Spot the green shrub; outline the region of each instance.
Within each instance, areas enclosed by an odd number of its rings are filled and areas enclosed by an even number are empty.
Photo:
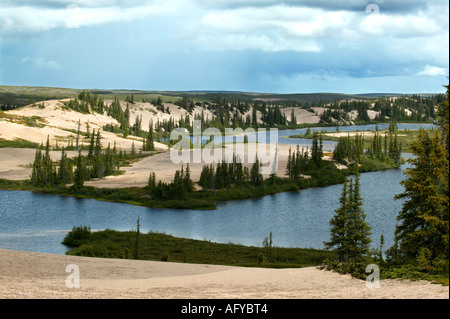
[[[79,226],[75,227],[75,225],[72,230],[65,237],[62,242],[65,245],[74,247],[79,246],[85,242],[90,238],[91,234],[91,230],[90,226]]]
[[[331,270],[341,274],[350,274],[352,277],[365,280],[367,278],[366,267],[368,263],[356,261],[340,262],[333,260],[328,259],[323,262],[326,266],[326,270]]]

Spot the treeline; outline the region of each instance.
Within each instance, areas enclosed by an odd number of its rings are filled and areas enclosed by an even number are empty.
[[[290,147],[286,166],[286,175],[291,179],[298,179],[302,173],[313,170],[320,170],[324,166],[323,159],[323,143],[321,135],[316,132],[313,134],[311,152],[308,147],[306,150],[300,149],[298,145],[295,152],[292,152]]]
[[[66,107],[67,107],[81,113],[87,114],[93,112],[101,114],[105,114],[104,113],[106,106],[104,101],[102,97],[97,94],[92,94],[87,91],[82,91],[76,99],[72,99],[68,102],[64,103]]]
[[[419,95],[413,95],[409,97],[398,97],[394,99],[383,97],[378,98],[374,101],[336,101],[329,105],[323,105],[324,111],[320,116],[320,122],[326,124],[335,122],[342,123],[347,123],[351,121],[349,113],[353,111],[357,111],[357,115],[355,120],[357,124],[383,122],[393,120],[399,122],[425,122],[430,121],[436,118],[434,111],[436,106],[445,101],[445,95],[439,94],[428,97],[422,97]],[[369,110],[379,112],[372,120],[368,114]]]
[[[112,148],[109,143],[107,147],[102,150],[100,130],[91,134],[91,141],[89,146],[87,155],[83,156],[80,149],[76,158],[68,158],[65,148],[62,148],[61,156],[59,162],[52,161],[50,154],[50,146],[48,137],[47,142],[44,150],[36,149],[35,158],[32,167],[32,172],[30,178],[32,185],[39,186],[50,187],[74,183],[74,188],[78,189],[82,187],[85,180],[96,178],[100,178],[118,173],[122,162],[134,159],[140,156],[133,147],[129,154],[121,150],[117,150],[116,143]]]
[[[149,179],[146,187],[147,193],[152,200],[187,200],[187,194],[192,192],[195,190],[193,181],[191,181],[189,164],[188,163],[185,171],[182,165],[181,170],[176,170],[173,181],[169,183],[165,183],[161,181],[157,182],[155,173],[153,172],[150,173]]]
[[[4,102],[6,103],[0,103],[0,110],[3,111],[7,111],[15,109],[21,106],[18,106],[9,102]]]
[[[395,164],[400,163],[402,150],[402,144],[398,141],[396,124],[392,121],[389,130],[389,134],[383,136],[376,130],[373,138],[366,139],[363,135],[356,134],[354,137],[350,137],[349,133],[346,137],[340,137],[338,142],[333,152],[333,159],[343,164],[347,164],[347,161],[360,161],[361,155],[366,155],[370,158],[382,162],[393,160]],[[370,147],[365,148],[366,143],[368,143]]]
[[[255,161],[249,170],[248,166],[244,166],[238,156],[234,155],[231,163],[224,161],[217,163],[216,167],[212,164],[203,166],[200,177],[199,184],[204,191],[209,191],[214,194],[216,190],[229,188],[233,186],[245,186],[243,185],[260,186],[263,184],[263,177],[260,173],[260,169],[261,163],[256,155]]]

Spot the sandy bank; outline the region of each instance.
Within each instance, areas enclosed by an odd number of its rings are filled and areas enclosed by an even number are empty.
[[[299,269],[273,269],[230,267],[224,266],[111,259],[68,256],[0,249],[0,298],[157,298],[161,299],[184,298],[192,299],[201,298],[209,299],[222,298],[247,298],[298,299],[303,298],[352,299],[387,298],[402,299],[435,298],[444,299],[449,298],[449,288],[423,281],[411,282],[412,281],[382,280],[379,288],[367,288],[364,281],[311,267]],[[80,288],[66,288],[66,279],[71,273],[66,271],[66,267],[71,264],[78,265],[80,277]]]

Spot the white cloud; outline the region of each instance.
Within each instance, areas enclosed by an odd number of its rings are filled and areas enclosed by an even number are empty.
[[[62,69],[62,67],[58,62],[51,60],[47,60],[43,57],[34,57],[32,58],[28,56],[21,59],[21,63],[30,63],[36,68],[42,70],[58,70]]]
[[[379,15],[365,13],[364,1],[354,1],[353,5],[361,4],[361,11],[345,10],[336,2],[320,1],[331,6],[335,5],[338,9],[333,10],[313,5],[311,1],[296,1],[296,5],[274,4],[265,0],[245,1],[240,5],[232,1],[221,1],[222,8],[208,6],[199,0],[191,0],[202,5],[198,10],[200,18],[196,16],[183,24],[183,28],[180,32],[180,38],[193,39],[202,49],[227,50],[239,50],[258,47],[264,51],[277,51],[290,50],[300,52],[323,52],[335,44],[342,48],[346,47],[355,49],[367,45],[375,37],[385,43],[385,47],[392,46],[398,41],[404,42],[408,39],[405,50],[415,50],[420,49],[419,41],[426,42],[429,47],[441,35],[448,37],[448,22],[443,21],[448,15],[448,6],[442,6],[442,2],[431,1],[427,8],[419,10],[412,10],[405,13],[398,12],[394,13],[385,10],[388,3],[381,2]],[[259,45],[253,43],[259,39]],[[436,55],[436,53],[427,53],[427,55]],[[409,1],[417,6],[416,1]],[[401,8],[400,1],[396,6]],[[302,6],[303,2],[310,6]],[[384,47],[380,47],[381,51],[385,51]],[[226,3],[231,4],[227,8]],[[442,47],[445,43],[440,42]]]
[[[4,0],[8,5],[0,8],[0,34],[10,37],[61,28],[79,28],[118,22],[127,22],[158,17],[157,26],[162,25],[160,29],[155,28],[151,30],[155,39],[147,42],[159,43],[158,47],[163,51],[175,50],[205,54],[209,52],[250,50],[268,52],[281,52],[285,51],[314,53],[298,59],[298,55],[288,55],[292,60],[279,72],[290,72],[297,67],[299,72],[311,69],[317,70],[326,67],[355,76],[417,75],[436,74],[441,74],[448,68],[449,46],[448,2],[439,0],[422,1],[418,0],[378,0],[380,15],[366,14],[366,0],[337,1],[333,0],[220,0],[216,1],[204,0],[102,0],[98,1],[80,0]],[[58,62],[30,58],[23,63],[32,63],[36,67],[58,69]],[[149,45],[140,37],[128,41]],[[126,29],[133,30],[134,26],[131,22]],[[272,62],[276,60],[275,55],[270,55]],[[141,37],[145,31],[137,30]],[[109,32],[106,26],[102,31]]]
[[[211,35],[199,35],[197,41],[202,48],[213,51],[236,50],[236,51],[243,50],[258,50],[270,52],[290,51],[303,52],[320,52],[322,49],[319,44],[312,40],[304,40],[292,41],[282,38],[271,38],[265,35],[249,35],[239,34],[233,35],[224,35],[220,37],[215,37]]]
[[[363,35],[364,34],[371,36],[393,36],[403,38],[409,37],[418,38],[422,38],[446,32],[445,25],[438,25],[434,17],[421,14],[415,15],[410,14],[406,15],[388,15],[380,14],[378,15],[369,15],[359,23],[359,29]]]
[[[113,22],[126,21],[131,21],[150,17],[154,15],[175,11],[178,0],[167,2],[160,0],[153,1],[143,4],[132,6],[121,6],[114,1],[103,0],[102,3],[111,5],[105,6],[80,6],[95,2],[83,1],[61,1],[58,3],[67,3],[66,7],[21,6],[5,6],[0,9],[0,33],[6,35],[10,35],[45,31],[57,28],[73,28],[87,26],[99,25]]]
[[[321,52],[323,48],[323,39],[340,39],[353,34],[350,26],[354,18],[354,13],[343,11],[336,11],[328,12],[321,9],[311,8],[292,7],[284,5],[276,5],[260,8],[250,8],[246,7],[219,11],[208,11],[203,14],[200,19],[191,18],[180,33],[180,38],[192,38],[202,49],[213,50],[237,50],[256,49],[264,51],[272,51]]]
[[[430,65],[426,65],[424,69],[420,72],[416,74],[418,75],[429,76],[443,76],[448,75],[448,69],[443,68],[435,66]]]

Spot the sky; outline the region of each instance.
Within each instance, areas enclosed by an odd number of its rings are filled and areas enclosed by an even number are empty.
[[[0,85],[17,85],[59,87],[86,89],[122,89],[178,91],[195,90],[211,90],[274,93],[309,93],[328,92],[352,94],[363,93],[444,93],[449,73],[449,4],[447,0],[284,0],[127,0],[0,0]]]

